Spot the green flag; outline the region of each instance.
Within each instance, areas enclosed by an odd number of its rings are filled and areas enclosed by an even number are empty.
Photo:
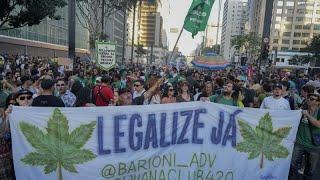
[[[192,33],[192,35],[193,39],[196,34],[200,31],[204,31],[206,28],[207,22],[209,18],[212,7],[215,0],[193,0],[193,1],[186,17],[184,23],[184,29]]]

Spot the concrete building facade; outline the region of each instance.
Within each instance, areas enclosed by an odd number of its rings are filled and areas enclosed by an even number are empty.
[[[222,30],[221,41],[220,54],[227,60],[231,61],[234,55],[235,51],[231,44],[231,40],[236,36],[245,34],[245,25],[248,17],[246,12],[247,8],[247,0],[227,0],[224,5],[223,18]]]
[[[36,56],[59,57],[68,57],[68,6],[60,9],[56,12],[63,18],[59,20],[54,20],[47,18],[42,21],[39,25],[35,25],[30,27],[24,27],[16,29],[6,30],[0,30],[0,53],[17,54],[26,54]],[[76,21],[76,54],[79,56],[89,53],[89,32],[80,25],[79,21]]]

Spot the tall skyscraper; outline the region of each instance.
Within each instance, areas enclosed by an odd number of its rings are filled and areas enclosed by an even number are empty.
[[[275,61],[281,63],[288,63],[287,60],[294,56],[299,54],[303,55],[306,53],[301,53],[307,45],[307,43],[311,41],[313,37],[320,34],[320,0],[274,0],[273,7],[271,23],[270,28],[270,38],[269,42],[270,48],[270,52]],[[264,17],[266,9],[266,0],[251,0],[249,23],[250,21],[250,31],[262,35],[264,23]]]
[[[302,51],[306,47],[307,43],[311,41],[313,37],[320,34],[320,0],[275,0],[274,4],[270,37],[271,47],[272,50],[285,51]]]
[[[47,18],[42,21],[39,25],[35,25],[30,27],[24,27],[16,29],[8,30],[0,30],[0,53],[21,54],[26,54],[38,56],[57,57],[68,57],[68,7],[65,7],[58,10],[57,14],[61,15],[62,19],[58,20],[54,20]],[[84,28],[80,25],[79,21],[76,21],[76,51],[77,55],[83,55],[89,53],[89,32]]]
[[[139,7],[138,17],[139,25],[138,42],[145,47],[157,46],[157,47],[161,46],[161,32],[162,28],[163,20],[159,12],[157,12],[157,7],[158,7],[156,3],[151,3],[147,0],[144,0]]]
[[[231,61],[231,60],[234,55],[235,51],[231,44],[231,42],[232,38],[239,35],[243,35],[245,32],[245,24],[247,20],[247,12],[246,14],[247,6],[247,0],[227,0],[224,5],[223,19],[222,30],[221,41],[220,54],[222,54],[224,58]]]
[[[139,5],[138,3],[136,10],[135,31],[133,32],[133,12],[132,10],[128,16],[127,41],[127,48],[126,59],[130,59],[132,54],[127,52],[131,52],[132,34],[135,33],[134,43],[136,45],[140,44],[145,48],[147,53],[144,58],[140,58],[139,57],[140,61],[149,62],[154,62],[163,61],[166,55],[165,48],[167,45],[167,36],[165,31],[163,28],[163,19],[160,13],[157,11],[158,5],[152,1],[148,0],[143,0]],[[135,50],[134,52],[133,58],[136,58]],[[134,50],[136,49],[134,46]]]

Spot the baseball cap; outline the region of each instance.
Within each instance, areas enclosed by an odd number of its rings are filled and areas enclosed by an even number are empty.
[[[27,94],[32,95],[34,94],[30,91],[26,89],[22,89],[20,90],[16,93],[16,95],[17,97],[21,95]]]
[[[41,80],[41,88],[44,89],[49,89],[54,86],[54,81],[50,79],[45,79]]]
[[[282,89],[282,84],[278,83],[277,83],[273,85],[273,89],[278,88]]]

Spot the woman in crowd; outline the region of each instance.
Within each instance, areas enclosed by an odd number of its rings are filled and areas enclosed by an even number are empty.
[[[202,88],[202,90],[201,94],[198,95],[197,100],[197,101],[201,101],[199,100],[203,97],[209,97],[213,95],[213,85],[211,81],[208,81],[204,84],[206,85]]]
[[[170,84],[167,84],[164,89],[162,100],[161,99],[161,104],[175,103],[177,102],[176,100],[174,87]]]
[[[234,89],[233,94],[232,92],[232,97],[237,106],[241,108],[244,108],[244,104],[243,103],[244,97],[243,92],[241,88],[235,86]]]
[[[177,102],[188,102],[193,101],[193,95],[189,93],[189,86],[187,82],[188,81],[184,81],[180,82],[179,90],[178,94],[179,93],[176,99]]]
[[[151,94],[149,98],[149,103],[147,104],[160,104],[161,102],[161,90],[159,85],[158,85],[155,90],[156,91],[151,92]],[[151,78],[147,84],[148,89],[149,89],[156,85],[158,80],[158,78],[152,78],[152,80]]]

